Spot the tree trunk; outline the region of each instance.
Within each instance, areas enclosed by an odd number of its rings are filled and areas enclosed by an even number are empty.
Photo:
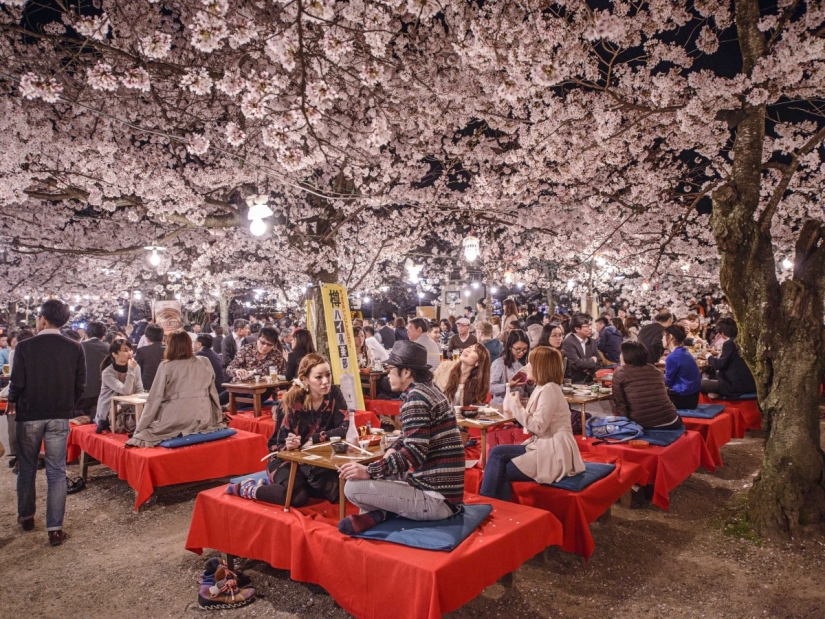
[[[225,333],[229,334],[229,308],[231,300],[228,296],[221,292],[218,300],[219,302],[220,324],[223,328]]]
[[[825,367],[825,333],[823,329],[823,291],[825,287],[825,227],[815,221],[807,220],[799,234],[793,278],[780,285],[777,280],[771,233],[772,212],[760,209],[761,177],[766,108],[743,103],[744,120],[736,127],[730,182],[714,192],[711,222],[721,259],[720,281],[735,314],[739,330],[738,345],[755,378],[764,428],[769,432],[763,466],[748,496],[748,516],[759,535],[784,537],[795,534],[800,526],[825,522],[825,456],[821,450],[817,398],[819,380]],[[757,0],[736,0],[736,22],[745,73],[750,74],[758,59],[766,53],[764,34],[758,31],[759,9]]]

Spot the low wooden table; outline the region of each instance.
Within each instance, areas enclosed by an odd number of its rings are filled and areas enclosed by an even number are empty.
[[[299,464],[307,464],[333,470],[346,463],[353,462],[361,464],[366,464],[381,459],[384,454],[384,449],[379,446],[367,448],[373,455],[368,456],[353,448],[346,454],[340,456],[333,452],[331,445],[319,446],[315,449],[282,451],[277,453],[277,457],[291,463],[290,473],[284,507],[284,511],[289,511],[294,487],[294,483]],[[345,480],[339,480],[339,520],[343,520],[345,516],[345,509],[346,501],[344,492]],[[353,458],[357,455],[363,456],[359,458]]]
[[[362,383],[362,387],[368,387],[369,391],[369,398],[373,400],[377,398],[378,388],[378,384],[383,377],[388,375],[387,371],[376,372],[371,370],[360,370],[360,375]]]
[[[565,397],[568,403],[581,405],[581,414],[582,436],[586,436],[586,404],[608,400],[612,398],[612,393],[604,394],[598,393],[600,394],[579,395],[575,393],[565,394]]]
[[[255,418],[260,416],[262,403],[261,396],[268,390],[284,388],[290,385],[290,381],[265,381],[255,381],[223,383],[222,386],[229,394],[229,412],[233,414],[237,413],[237,402],[253,404]]]
[[[492,413],[487,416],[480,416],[472,419],[468,419],[457,415],[457,425],[461,427],[479,429],[481,432],[481,458],[479,463],[482,470],[486,467],[486,453],[487,433],[490,429],[495,428],[504,424],[517,421],[510,413],[502,413],[503,417]],[[493,408],[499,408],[497,405]]]
[[[148,398],[148,393],[144,392],[125,396],[113,396],[110,409],[110,429],[114,434],[116,425],[117,407],[117,403],[134,406],[135,410],[135,421],[136,425],[140,418]]]

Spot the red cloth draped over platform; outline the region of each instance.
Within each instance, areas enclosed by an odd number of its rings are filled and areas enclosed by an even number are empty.
[[[587,453],[582,455],[585,461],[615,464],[616,469],[604,478],[597,481],[581,491],[576,492],[530,482],[516,482],[512,484],[513,491],[511,500],[520,504],[551,512],[562,524],[564,538],[561,548],[567,552],[574,553],[589,559],[595,547],[589,525],[600,517],[636,483],[646,474],[640,465],[625,461],[613,456],[604,456],[593,453]],[[465,471],[465,491],[470,492],[479,492],[483,473],[480,468],[474,467]]]
[[[401,400],[392,400],[370,399],[365,398],[365,408],[379,416],[382,415],[396,416],[400,415]]]
[[[616,456],[623,460],[640,464],[645,472],[638,482],[642,485],[654,484],[653,503],[666,511],[669,506],[669,493],[701,466],[710,471],[715,471],[713,460],[701,435],[697,432],[687,431],[684,435],[667,447],[653,446],[646,449],[636,449],[624,444],[609,444],[593,445],[595,439],[578,436],[577,442],[584,458],[585,453],[593,453],[610,456]]]
[[[81,448],[78,442],[78,429],[86,426],[79,426],[70,424],[70,430],[67,441],[67,455],[66,462],[71,463],[79,459],[81,450]],[[97,427],[93,424],[86,424],[92,427]]]
[[[155,487],[213,479],[259,471],[264,468],[261,458],[268,453],[266,441],[262,436],[242,431],[233,436],[212,442],[171,449],[161,447],[147,448],[126,448],[127,434],[95,434],[96,425],[77,426],[74,430],[81,449],[114,471],[136,491],[135,510],[151,496]]]
[[[265,562],[277,569],[289,570],[291,579],[319,584],[346,610],[360,619],[383,617],[435,619],[459,607],[548,546],[561,544],[562,527],[557,519],[546,511],[470,495],[464,496],[467,503],[492,503],[494,512],[453,552],[427,551],[379,541],[350,538],[337,531],[337,506],[322,502],[285,513],[281,507],[226,495],[220,487],[198,494],[185,548],[200,554],[206,548]],[[347,513],[356,513],[354,506],[349,505]]]
[[[705,394],[700,394],[700,403],[709,404],[720,404],[726,406],[725,412],[732,414],[733,424],[733,438],[744,438],[746,430],[760,430],[762,426],[762,417],[757,400],[743,400],[733,399],[729,400],[719,399],[710,399]]]
[[[255,433],[265,437],[268,441],[274,432],[275,426],[275,421],[271,414],[263,414],[259,417],[255,417],[252,412],[241,412],[234,415],[228,415],[230,419],[229,423],[229,427],[239,430]],[[380,422],[377,416],[373,413],[369,411],[355,411],[356,423],[359,427],[365,425],[369,422],[373,428],[380,428]]]
[[[727,409],[712,419],[708,419],[687,417],[683,417],[682,420],[687,430],[695,431],[701,434],[707,448],[715,465],[719,467],[723,466],[720,448],[729,442],[732,436],[733,422],[733,417]]]

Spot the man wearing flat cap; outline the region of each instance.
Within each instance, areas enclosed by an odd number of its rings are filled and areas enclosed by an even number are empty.
[[[344,490],[348,500],[360,508],[361,514],[347,517],[339,523],[339,531],[351,535],[360,533],[383,521],[388,512],[414,520],[438,520],[448,518],[460,511],[464,492],[464,451],[453,408],[442,393],[433,383],[427,360],[427,350],[421,344],[401,339],[395,343],[386,362],[390,384],[394,392],[401,394],[402,405],[400,410],[401,434],[382,459],[365,466],[357,463],[347,463],[340,468],[340,477],[347,482]]]
[[[459,318],[456,322],[458,333],[450,338],[448,345],[448,350],[462,350],[470,347],[478,343],[476,336],[470,332],[471,322],[466,318]]]

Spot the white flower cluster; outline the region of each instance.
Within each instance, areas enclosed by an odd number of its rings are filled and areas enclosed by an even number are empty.
[[[150,88],[150,77],[147,71],[142,68],[134,68],[127,71],[121,79],[121,83],[127,88],[148,92]]]
[[[607,40],[615,42],[619,42],[624,38],[626,31],[623,21],[618,17],[610,13],[596,11],[595,18],[593,26],[585,32],[585,38],[590,41]]]
[[[197,70],[188,70],[181,80],[181,86],[198,95],[206,95],[210,93],[213,85],[213,81],[204,67]]]
[[[199,155],[203,155],[208,151],[210,144],[210,140],[202,135],[195,134],[189,138],[189,142],[187,148],[192,154]]]
[[[246,133],[240,129],[240,128],[235,122],[229,122],[226,127],[226,139],[229,144],[235,147],[242,145],[246,139]]]
[[[141,39],[140,42],[143,54],[152,59],[162,59],[166,57],[171,49],[172,37],[168,34],[160,32],[155,32],[150,35]]]
[[[223,40],[228,36],[229,32],[228,28],[225,22],[221,17],[205,12],[198,12],[193,21],[190,27],[192,31],[192,36],[191,40],[193,47],[202,52],[207,53],[212,52],[220,48]]]
[[[105,12],[100,15],[91,17],[87,16],[82,16],[72,24],[74,28],[81,36],[102,42],[106,40],[110,29],[110,22],[107,14]]]
[[[21,95],[25,98],[30,99],[41,99],[49,103],[54,103],[58,101],[62,93],[62,86],[53,78],[46,80],[39,76],[33,73],[26,73],[21,77],[20,84]]]
[[[116,90],[118,86],[118,79],[112,72],[112,66],[106,63],[98,63],[93,67],[87,69],[87,80],[89,84],[94,90],[112,91]]]

